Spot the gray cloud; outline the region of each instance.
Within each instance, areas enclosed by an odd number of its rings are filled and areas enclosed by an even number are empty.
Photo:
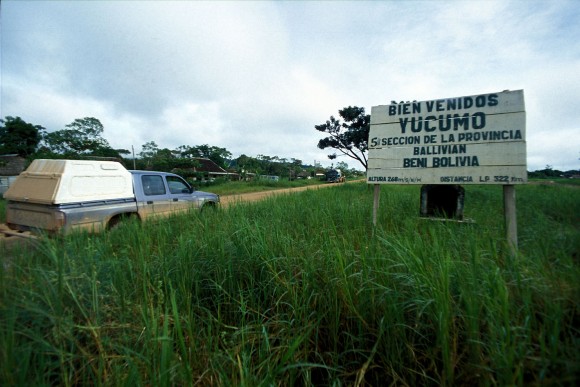
[[[138,147],[148,141],[156,141],[160,147],[207,144],[228,148],[236,156],[261,154],[329,163],[325,153],[315,147],[321,135],[313,128],[346,105],[358,105],[366,108],[396,100],[423,100],[524,88],[528,115],[528,169],[542,168],[548,163],[560,169],[579,168],[578,151],[570,137],[579,137],[576,102],[580,97],[579,83],[574,81],[580,71],[579,20],[580,10],[575,1],[553,2],[280,2],[22,1],[2,1],[2,85],[1,116],[14,115],[54,131],[83,116],[94,116],[103,122],[108,141],[118,148]]]

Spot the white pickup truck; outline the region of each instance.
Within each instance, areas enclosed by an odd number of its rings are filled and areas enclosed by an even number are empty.
[[[192,208],[197,209],[217,206],[219,202],[219,195],[195,190],[181,177],[171,173],[127,170],[119,162],[83,160],[58,160],[38,159],[33,161],[27,170],[20,174],[3,196],[6,200],[6,221],[9,227],[18,230],[40,230],[45,232],[67,234],[75,230],[86,230],[90,232],[97,232],[114,227],[125,218],[136,217],[141,220],[165,216],[176,213],[186,212]]]

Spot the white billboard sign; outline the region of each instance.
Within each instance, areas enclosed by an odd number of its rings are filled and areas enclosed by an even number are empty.
[[[369,153],[367,180],[368,184],[498,184],[505,185],[527,183],[525,127],[525,114],[523,90],[518,90],[470,96],[376,106],[371,109],[371,124],[369,136]]]

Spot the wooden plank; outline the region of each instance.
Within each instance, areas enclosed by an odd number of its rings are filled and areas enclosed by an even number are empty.
[[[527,183],[527,172],[525,166],[486,166],[469,169],[453,168],[393,168],[389,169],[379,168],[367,170],[367,183],[372,184],[476,184],[483,184],[487,185],[492,184],[502,185],[511,184],[523,184]]]
[[[466,113],[483,112],[486,114],[499,114],[519,112],[524,111],[524,101],[523,90],[518,90],[514,91],[509,91],[460,97],[447,98],[425,101],[417,101],[401,104],[381,105],[372,107],[371,112],[371,125],[392,122],[399,122],[400,117],[414,118],[431,115],[436,115],[444,113]]]
[[[24,233],[13,231],[6,230],[0,229],[0,233],[5,235],[10,236],[28,239],[39,239],[38,237],[29,233]]]
[[[519,141],[525,140],[526,128],[525,113],[521,112],[487,116],[483,120],[479,118],[475,120],[469,119],[460,126],[457,118],[448,120],[444,117],[441,119],[411,123],[407,123],[404,130],[398,122],[385,124],[371,125],[369,133],[369,145],[370,153],[374,149],[392,146],[468,143],[489,143]],[[440,131],[439,125],[445,129]],[[483,124],[481,128],[475,129]]]
[[[451,158],[451,162],[459,168],[463,162],[464,168],[471,169],[473,162],[473,157],[477,158],[477,166],[508,166],[513,165],[526,166],[526,142],[520,142],[516,143],[479,144],[454,144],[430,145],[406,147],[389,147],[375,150],[373,158],[368,161],[368,169],[381,168],[385,169],[398,168],[433,168],[449,166],[449,160],[442,160]]]

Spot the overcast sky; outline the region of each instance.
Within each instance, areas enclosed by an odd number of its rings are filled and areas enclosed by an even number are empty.
[[[548,164],[561,171],[580,167],[580,1],[310,1],[258,2],[146,1],[29,1],[1,0],[1,86],[0,117],[16,116],[50,131],[60,130],[77,118],[96,117],[104,124],[104,136],[114,148],[141,150],[143,143],[154,141],[162,148],[205,144],[227,148],[235,157],[264,155],[299,159],[308,164],[318,161],[327,167],[332,161],[316,146],[323,134],[313,128],[346,106],[363,106],[370,115],[372,106],[389,104],[393,100],[426,100],[523,89],[527,114],[528,170],[542,169]],[[339,160],[359,169],[357,162],[343,156]]]

